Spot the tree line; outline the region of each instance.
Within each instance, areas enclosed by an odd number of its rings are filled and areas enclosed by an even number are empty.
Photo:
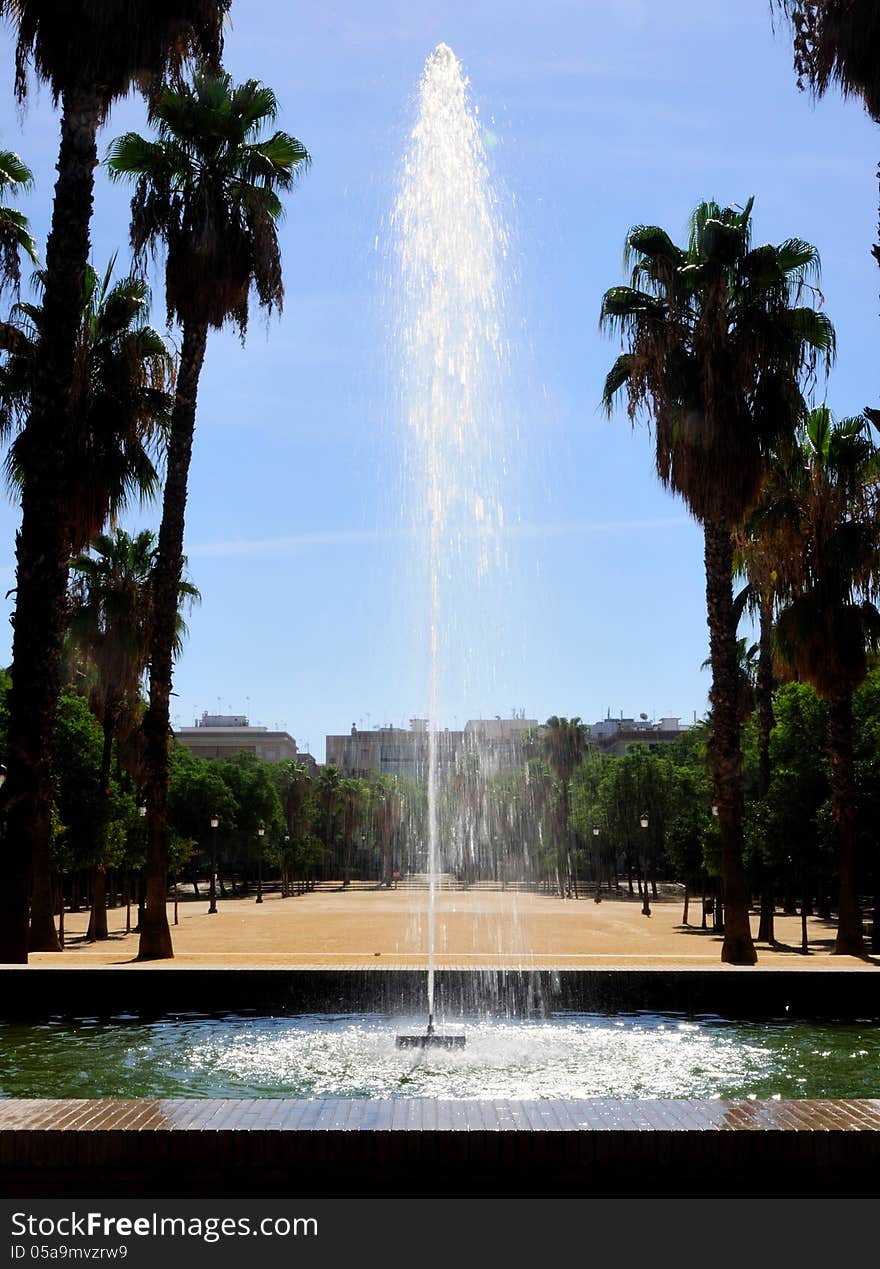
[[[83,0],[63,6],[0,0],[0,15],[15,32],[15,96],[23,103],[34,83],[47,86],[59,111],[61,136],[50,230],[36,284],[38,303],[15,302],[1,333],[0,425],[9,444],[6,470],[22,511],[17,537],[14,630],[7,710],[0,863],[0,962],[26,963],[29,950],[58,950],[52,861],[59,705],[65,680],[65,646],[71,622],[71,562],[94,546],[133,500],[161,496],[161,519],[144,594],[140,674],[148,680],[147,702],[138,731],[146,881],[138,956],[144,960],[173,955],[166,908],[169,842],[169,711],[174,657],[179,645],[185,511],[199,383],[209,332],[230,324],[245,339],[251,300],[270,313],[281,309],[284,291],[277,228],[284,200],[310,161],[299,139],[275,127],[279,107],[271,88],[253,79],[237,85],[222,68],[223,37],[231,0]],[[90,261],[90,228],[97,169],[102,162],[111,179],[131,183],[130,267],[123,277]],[[0,285],[18,293],[22,253],[37,261],[38,249],[20,212],[5,204],[0,213]],[[99,154],[98,137],[116,102],[134,90],[146,97],[149,134],[127,133]],[[147,259],[163,257],[166,316],[180,350],[176,352],[148,323]],[[33,184],[25,162],[9,153],[0,156],[0,190],[7,204]],[[107,748],[113,750],[113,720],[125,704],[108,697],[102,704]],[[98,824],[97,840],[106,843],[112,819]]]

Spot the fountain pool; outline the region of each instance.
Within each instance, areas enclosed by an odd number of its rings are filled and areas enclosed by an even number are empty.
[[[466,1050],[399,1050],[394,1033],[418,1026],[418,1017],[393,1018],[377,1013],[197,1016],[192,1014],[145,1020],[132,1015],[0,1024],[0,1095],[6,1098],[77,1097],[299,1098],[406,1099],[762,1098],[880,1098],[880,1021],[747,1021],[669,1013],[600,1014],[562,1011],[537,1020],[482,1017],[445,1018],[445,1031],[468,1034]]]

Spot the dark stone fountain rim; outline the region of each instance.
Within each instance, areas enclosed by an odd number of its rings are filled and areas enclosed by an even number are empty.
[[[599,969],[440,969],[435,973],[438,1014],[452,1016],[484,1012],[539,1017],[550,1012],[667,1012],[749,1019],[785,1018],[850,1020],[880,1018],[880,975],[872,964],[839,969],[767,969],[725,966],[684,969],[607,967]],[[23,966],[0,969],[0,1022],[84,1014],[95,1016],[142,1013],[156,1016],[196,1010],[202,1013],[346,1013],[379,1012],[391,1016],[421,1012],[425,1003],[425,971],[420,969],[235,967],[121,965],[94,967]]]

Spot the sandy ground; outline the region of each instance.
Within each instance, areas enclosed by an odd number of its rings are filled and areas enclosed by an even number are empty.
[[[583,898],[577,901],[527,893],[475,890],[440,892],[436,897],[437,966],[446,967],[598,968],[603,967],[717,967],[720,963],[721,938],[710,929],[702,931],[699,901],[690,903],[690,926],[681,926],[682,904],[679,899],[652,900],[650,918],[642,915],[640,900]],[[208,899],[180,899],[178,926],[172,926],[175,958],[152,966],[424,967],[426,963],[428,892],[353,888],[285,898],[270,892],[261,906],[252,899],[218,900],[218,914],[207,915]],[[834,926],[813,917],[808,921],[809,955],[800,954],[800,917],[776,916],[777,949],[758,944],[760,968],[860,968],[880,960],[832,956]],[[137,956],[138,934],[125,934],[125,910],[119,907],[108,912],[111,937],[102,943],[85,943],[86,913],[67,914],[65,953],[32,955],[31,964],[52,966],[123,965]]]

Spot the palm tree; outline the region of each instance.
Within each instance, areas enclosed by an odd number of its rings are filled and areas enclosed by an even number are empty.
[[[828,705],[827,747],[831,770],[832,812],[839,881],[838,927],[835,954],[862,955],[864,947],[858,908],[855,845],[856,788],[853,763],[853,693],[866,678],[869,665],[868,649],[880,647],[880,613],[873,603],[880,577],[880,508],[877,491],[880,480],[880,455],[864,416],[835,421],[826,406],[810,411],[801,439],[801,463],[792,465],[792,500],[787,514],[791,540],[782,562],[785,602],[777,618],[776,641],[782,659],[799,678],[811,684]]]
[[[285,853],[285,871],[291,862],[299,870],[304,862],[305,848],[309,824],[308,807],[312,784],[312,780],[307,764],[299,760],[287,760],[277,765],[273,772],[281,804],[289,844]],[[304,890],[306,878],[304,872],[296,879],[298,891]]]
[[[880,123],[880,62],[877,55],[880,47],[880,11],[875,0],[771,0],[771,6],[783,13],[788,20],[793,32],[794,64],[800,89],[809,88],[816,97],[822,97],[831,86],[838,87],[844,96],[857,96],[863,101],[866,111],[875,122]],[[880,242],[872,247],[874,257],[880,265]]]
[[[342,780],[340,786],[342,813],[342,877],[344,890],[350,885],[351,860],[365,825],[370,806],[371,792],[365,780],[355,777],[349,777]]]
[[[391,888],[393,879],[393,845],[395,836],[400,828],[404,806],[404,790],[397,776],[375,773],[370,778],[370,805],[372,817],[380,845],[382,861],[381,865],[382,883],[386,888]]]
[[[114,259],[101,277],[90,264],[84,272],[76,346],[76,371],[71,389],[69,425],[63,444],[69,472],[84,466],[88,480],[68,482],[55,496],[55,506],[62,518],[65,559],[82,550],[105,523],[134,499],[142,502],[156,494],[160,483],[154,463],[170,417],[171,397],[166,393],[173,363],[163,340],[147,322],[150,294],[142,278],[128,277],[112,282]],[[39,471],[39,452],[28,417],[46,319],[45,305],[21,302],[13,307],[10,323],[0,324],[0,352],[7,354],[0,370],[0,437],[14,437],[5,461],[9,487],[24,500]],[[31,862],[30,950],[60,950],[54,924],[48,835],[34,835]],[[49,277],[40,271],[34,280],[45,295]]]
[[[759,632],[754,688],[758,738],[758,767],[757,798],[760,803],[767,797],[771,781],[771,737],[774,724],[774,691],[777,679],[774,651],[775,633],[775,616],[780,596],[779,562],[786,549],[785,536],[774,523],[781,509],[789,504],[791,465],[799,451],[789,446],[769,464],[758,500],[741,527],[735,531],[735,570],[747,582],[734,601],[738,621],[746,610],[758,620]],[[755,860],[761,893],[761,912],[757,937],[759,941],[775,943],[773,878],[757,850]]]
[[[315,797],[320,814],[323,849],[323,875],[326,880],[328,868],[333,860],[333,845],[339,809],[343,796],[343,777],[340,768],[334,764],[328,764],[321,771],[316,782]]]
[[[0,864],[0,961],[27,962],[29,874],[32,857],[44,858],[50,833],[52,741],[59,688],[69,557],[63,502],[72,483],[88,483],[91,474],[81,461],[70,467],[71,408],[83,285],[88,257],[98,130],[116,99],[127,94],[135,81],[148,89],[154,81],[176,71],[191,53],[219,62],[223,22],[231,0],[69,0],[63,5],[37,0],[0,0],[0,17],[13,23],[16,37],[16,92],[20,101],[27,95],[29,67],[61,105],[61,138],[51,228],[46,247],[46,278],[41,335],[35,359],[27,428],[32,466],[22,494],[22,520],[16,543],[17,575],[9,728],[8,777],[3,789],[7,839]]]
[[[834,84],[846,95],[861,96],[868,112],[875,121],[880,122],[880,68],[877,63],[876,51],[880,42],[880,12],[873,0],[771,0],[771,5],[783,13],[791,25],[794,39],[794,64],[800,87],[808,86],[820,97]]]
[[[251,290],[265,309],[282,308],[283,288],[277,225],[283,211],[278,192],[289,192],[309,157],[297,139],[279,130],[261,141],[261,131],[277,117],[277,102],[271,90],[253,79],[235,87],[230,76],[201,74],[184,86],[166,88],[150,108],[150,121],[159,131],[155,142],[130,132],[112,143],[107,162],[112,178],[137,180],[132,206],[132,245],[139,258],[162,243],[166,249],[165,283],[169,316],[182,324],[182,345],[170,440],[154,593],[155,634],[150,673],[150,701],[145,727],[148,772],[148,896],[138,958],[164,958],[174,955],[165,910],[165,830],[168,778],[168,743],[174,614],[181,567],[187,487],[196,414],[197,391],[209,331],[231,323],[245,336]]]
[[[20,282],[20,257],[23,250],[36,265],[38,256],[35,242],[29,231],[27,218],[20,212],[4,204],[8,196],[16,197],[20,193],[29,191],[33,185],[33,177],[30,170],[16,153],[9,151],[0,151],[0,212],[0,292],[7,285],[11,285],[17,292]]]
[[[544,737],[544,753],[549,764],[561,786],[562,794],[559,835],[558,877],[561,895],[571,894],[571,843],[570,786],[575,770],[584,760],[589,748],[589,727],[578,717],[570,718],[552,716],[546,721]]]
[[[122,731],[132,731],[138,718],[139,690],[148,661],[152,629],[151,580],[156,558],[155,536],[147,529],[133,537],[118,529],[113,536],[101,534],[92,541],[92,554],[81,554],[72,561],[71,613],[70,633],[92,673],[90,705],[103,727],[103,743],[99,787],[102,806],[108,806],[113,745]],[[107,938],[104,867],[95,869],[91,930],[95,939]],[[190,582],[181,581],[179,601],[198,599],[198,591]],[[177,650],[182,646],[185,630],[183,619],[178,615]]]
[[[752,249],[750,242],[752,199],[743,210],[702,202],[691,217],[688,248],[679,248],[661,228],[638,226],[628,233],[627,248],[632,267],[631,285],[611,288],[602,300],[601,325],[619,332],[627,346],[606,379],[603,400],[610,415],[617,392],[626,391],[630,419],[646,412],[654,423],[657,472],[662,483],[681,496],[703,527],[712,677],[712,766],[722,851],[722,882],[727,913],[721,960],[752,965],[756,957],[749,924],[748,897],[742,859],[743,776],[741,754],[736,622],[733,598],[733,532],[757,499],[767,459],[793,431],[804,410],[800,382],[822,356],[829,365],[834,353],[834,330],[822,313],[799,304],[804,290],[818,273],[818,254],[810,244],[796,239]]]
[[[90,263],[85,269],[76,350],[77,369],[72,388],[71,428],[66,442],[68,465],[82,462],[90,473],[88,483],[71,482],[62,495],[69,554],[79,553],[109,520],[113,521],[134,499],[143,504],[155,497],[161,487],[155,463],[167,436],[173,397],[166,391],[172,379],[172,358],[160,334],[147,323],[151,295],[144,279],[131,275],[114,282],[115,255],[101,276]],[[13,307],[9,323],[0,323],[0,352],[7,356],[0,370],[0,437],[5,440],[16,433],[5,463],[10,488],[20,496],[31,475],[34,462],[27,419],[45,313],[42,305],[20,302]],[[44,293],[47,279],[45,270],[34,274],[36,288]]]

